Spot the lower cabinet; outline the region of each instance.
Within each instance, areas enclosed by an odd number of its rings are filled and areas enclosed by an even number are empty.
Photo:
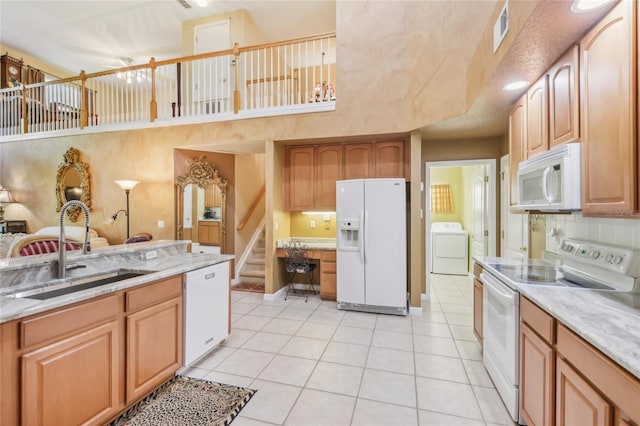
[[[22,356],[22,425],[62,425],[97,424],[105,421],[117,414],[119,410],[118,392],[119,362],[119,331],[117,321],[112,321],[74,336],[29,352]]]
[[[321,251],[320,258],[320,295],[323,300],[336,300],[337,294],[336,260],[336,251]]]
[[[216,246],[220,245],[220,221],[198,221],[198,242],[203,245],[212,245]]]
[[[537,335],[525,322],[521,323],[520,340],[521,357],[520,362],[520,405],[521,413],[529,426],[550,426],[554,424],[554,411],[553,413],[555,391],[554,387],[555,375],[555,354],[554,349]]]
[[[481,346],[483,342],[483,284],[480,280],[480,276],[484,269],[478,264],[474,263],[473,269],[474,273],[473,309],[473,331]]]
[[[182,366],[183,334],[182,303],[182,274],[137,287],[1,324],[0,329],[0,378],[0,425],[87,425],[104,424],[168,379]]]
[[[560,426],[569,426],[573,425],[588,426],[607,426],[612,424],[612,417],[613,409],[612,405],[603,398],[595,388],[594,388],[586,381],[569,365],[559,357],[557,359],[557,377],[556,381],[557,393],[556,424]]]

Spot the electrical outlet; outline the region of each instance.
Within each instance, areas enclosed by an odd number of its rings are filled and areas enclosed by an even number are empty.
[[[316,223],[315,220],[310,220],[310,228],[312,229],[316,227]]]
[[[165,223],[164,220],[158,220],[157,223],[157,227],[159,228],[163,228],[165,227]]]
[[[148,260],[156,258],[157,256],[158,255],[156,250],[152,250],[144,252],[145,260]]]
[[[330,220],[330,215],[329,213],[325,213],[323,216],[323,220],[326,222],[329,222]]]

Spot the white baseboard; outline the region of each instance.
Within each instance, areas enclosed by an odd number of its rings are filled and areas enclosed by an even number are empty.
[[[265,293],[263,297],[263,300],[268,301],[273,301],[279,299],[284,299],[284,297],[286,290],[286,286],[278,290],[276,293],[270,294]]]
[[[410,307],[410,312],[409,310],[410,315],[422,315],[423,312],[421,307]]]

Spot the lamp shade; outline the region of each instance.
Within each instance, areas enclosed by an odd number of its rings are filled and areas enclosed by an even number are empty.
[[[0,185],[0,203],[12,203],[16,202],[15,198],[11,194],[10,190],[3,188]]]
[[[134,188],[139,182],[140,181],[132,180],[115,180],[117,181],[113,181],[118,184],[122,189],[126,190],[130,190]]]

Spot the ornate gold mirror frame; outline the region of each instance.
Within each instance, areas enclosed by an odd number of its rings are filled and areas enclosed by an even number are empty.
[[[187,161],[188,167],[187,174],[176,178],[177,219],[176,234],[177,239],[184,239],[184,190],[187,185],[192,184],[206,191],[209,186],[214,185],[220,190],[221,203],[220,226],[220,233],[219,240],[221,253],[225,253],[226,231],[226,198],[227,180],[220,175],[218,170],[214,165],[210,164],[206,161],[206,155],[201,155],[198,159]]]
[[[89,165],[80,161],[80,151],[71,146],[64,155],[64,162],[60,164],[57,171],[56,184],[57,212],[59,212],[64,204],[68,201],[75,199],[84,203],[87,207],[91,208],[91,197]],[[81,210],[79,206],[73,206],[67,209],[67,213],[70,221],[76,222]]]

